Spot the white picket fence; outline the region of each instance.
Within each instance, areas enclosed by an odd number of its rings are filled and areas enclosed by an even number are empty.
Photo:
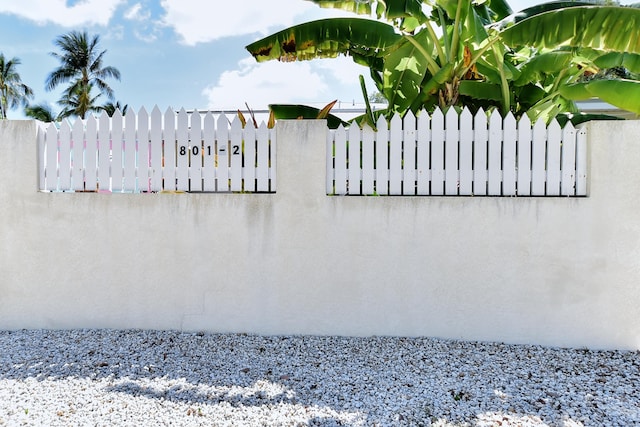
[[[510,112],[504,120],[498,112],[493,112],[488,119],[485,111],[479,111],[474,117],[466,107],[460,114],[451,108],[445,115],[438,108],[431,116],[423,111],[416,117],[409,112],[403,120],[397,115],[388,123],[383,117],[377,121],[377,131],[366,125],[362,130],[356,125],[331,131],[327,139],[327,194],[344,195],[408,195],[497,196],[587,196],[587,141],[585,128],[577,129],[569,123],[562,129],[554,119],[548,126],[540,120],[533,125],[524,115],[518,123]]]
[[[168,191],[193,192],[276,192],[275,132],[263,123],[257,129],[249,122],[244,128],[237,115],[231,124],[223,113],[216,120],[210,111],[203,115],[197,112],[188,113],[183,109],[177,113],[168,108],[163,115],[157,105],[149,115],[143,107],[137,114],[130,109],[124,117],[117,111],[111,119],[105,112],[97,119],[91,116],[86,120],[76,120],[72,126],[65,120],[58,127],[50,123],[39,134],[40,189],[44,191],[90,191],[135,193]]]

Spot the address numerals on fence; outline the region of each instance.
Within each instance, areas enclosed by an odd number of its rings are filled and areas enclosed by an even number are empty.
[[[185,156],[190,151],[192,155],[197,156],[200,152],[200,146],[194,146],[189,150],[187,146],[181,145],[179,148],[179,155]],[[232,145],[232,155],[239,155],[241,154],[239,145]],[[212,147],[209,145],[205,147],[206,149],[206,155],[212,155]],[[225,147],[221,147],[219,151],[225,151]]]

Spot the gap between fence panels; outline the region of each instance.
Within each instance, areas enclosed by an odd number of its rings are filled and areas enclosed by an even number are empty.
[[[444,113],[438,108],[431,115],[424,111],[415,116],[410,112],[403,119],[397,114],[389,121],[379,117],[375,130],[366,124],[362,129],[355,123],[329,132],[327,138],[327,177],[326,190],[328,195],[409,196],[565,197],[587,197],[587,138],[585,126],[574,127],[569,121],[562,129],[555,119],[548,126],[540,120],[532,124],[526,115],[518,120],[510,113],[503,118],[496,110],[488,115],[482,109],[474,115],[466,108],[459,113],[453,108]]]

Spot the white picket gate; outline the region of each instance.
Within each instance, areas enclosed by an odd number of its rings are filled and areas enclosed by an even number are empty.
[[[156,105],[150,114],[143,108],[136,114],[130,109],[124,117],[117,111],[111,119],[105,112],[97,119],[92,116],[85,121],[77,119],[72,126],[64,120],[58,128],[51,123],[39,135],[40,189],[44,191],[90,191],[135,193],[168,191],[189,192],[276,192],[275,132],[263,123],[256,129],[250,122],[244,127],[237,116],[231,124],[223,113],[216,120],[210,111],[203,115],[197,112],[188,113],[182,108],[177,114],[170,108],[163,115]]]
[[[361,130],[355,123],[348,128],[341,127],[329,133],[327,140],[327,194],[344,195],[521,196],[587,196],[587,149],[585,128],[577,129],[569,123],[562,129],[555,119],[548,126],[540,120],[533,125],[525,115],[518,122],[510,112],[504,120],[496,110],[488,117],[482,109],[474,117],[466,107],[459,115],[452,107],[445,115],[438,108],[431,116],[423,110],[417,118],[410,112],[403,120],[397,115],[388,123],[382,116],[377,123],[377,132],[367,125]]]

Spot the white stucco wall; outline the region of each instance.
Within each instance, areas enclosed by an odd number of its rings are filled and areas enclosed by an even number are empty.
[[[278,192],[274,194],[149,194],[38,193],[34,121],[0,121],[0,126],[0,234],[0,329],[37,328],[149,328],[272,334],[392,335],[423,336],[597,348],[640,349],[640,121],[590,123],[589,198],[379,197],[330,197],[325,195],[325,126],[323,121],[283,121],[278,124]]]

